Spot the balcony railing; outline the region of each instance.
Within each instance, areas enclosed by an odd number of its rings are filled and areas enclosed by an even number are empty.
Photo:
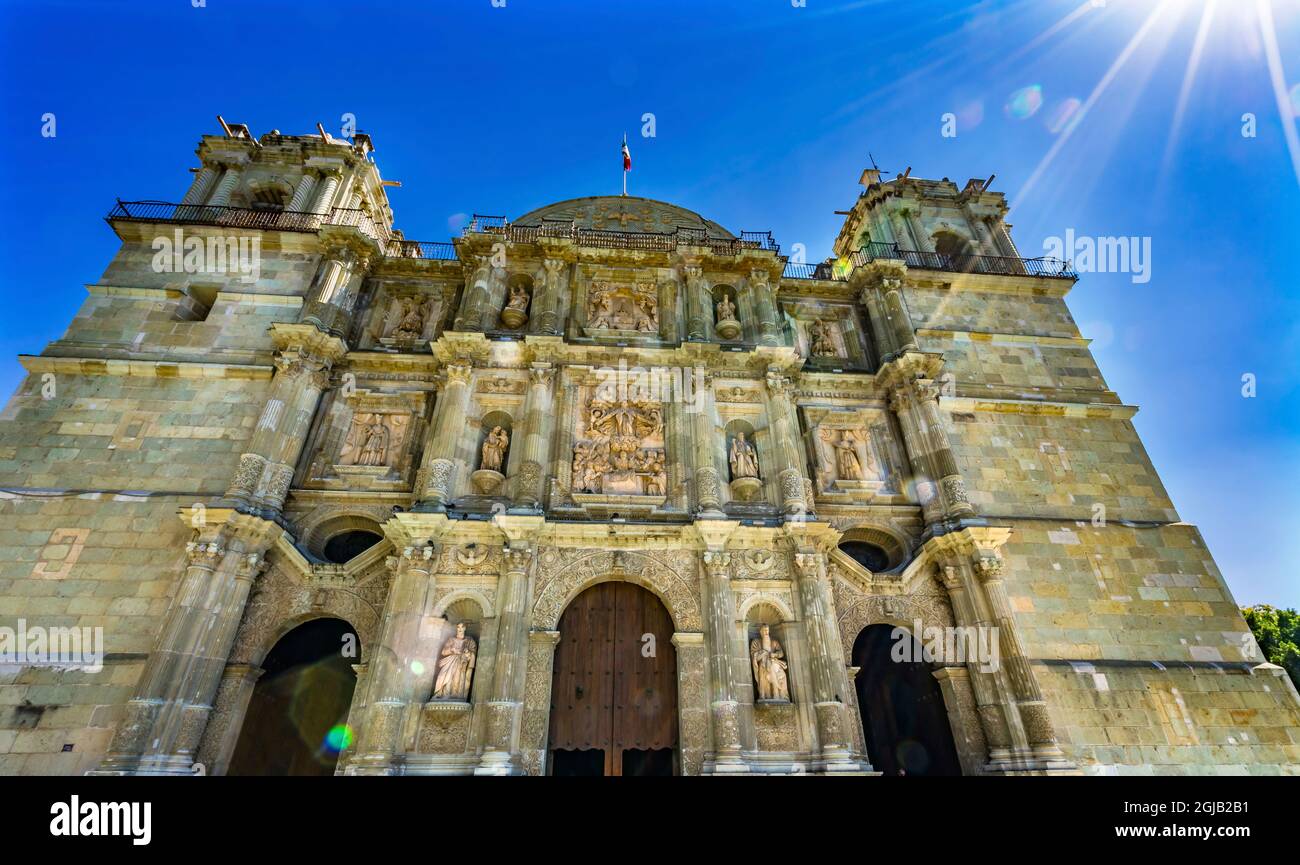
[[[904,250],[892,243],[869,243],[853,254],[852,258],[855,265],[867,263],[879,259],[901,260],[910,268],[994,275],[1020,275],[1077,280],[1078,276],[1070,262],[1050,257],[1027,259],[1016,257],[967,254],[950,254],[909,250]]]
[[[390,240],[386,247],[385,256],[394,258],[454,261],[458,259],[454,244],[447,242],[429,242],[398,240]]]
[[[770,232],[742,232],[741,238],[721,238],[710,235],[705,228],[679,227],[672,232],[648,232],[582,228],[574,221],[544,217],[538,225],[522,225],[509,222],[503,217],[475,214],[463,230],[464,235],[481,233],[497,235],[510,242],[521,243],[535,242],[540,238],[567,239],[581,246],[660,252],[671,252],[681,245],[702,246],[719,255],[733,255],[743,250],[756,249],[779,253],[780,247]]]
[[[787,262],[783,274],[783,278],[796,279],[809,279],[830,280],[847,278],[847,269],[843,269],[837,273],[834,264],[825,262],[815,264]]]
[[[357,209],[333,208],[328,214],[226,206],[180,204],[156,201],[126,202],[119,200],[106,218],[111,221],[163,222],[250,229],[304,232],[315,232],[325,225],[336,225],[353,227],[383,244],[392,235],[388,226],[376,222],[367,212]]]

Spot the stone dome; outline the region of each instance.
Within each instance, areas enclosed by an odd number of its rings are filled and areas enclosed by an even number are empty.
[[[680,228],[704,228],[710,237],[733,240],[736,236],[717,223],[706,219],[696,212],[670,203],[635,196],[591,196],[557,202],[531,211],[513,220],[514,225],[539,225],[542,219],[574,220],[580,228],[619,231],[671,233]]]

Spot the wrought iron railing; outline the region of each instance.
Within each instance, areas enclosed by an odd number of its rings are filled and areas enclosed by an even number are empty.
[[[365,211],[358,209],[334,208],[328,213],[306,212],[226,206],[180,204],[157,201],[143,201],[125,202],[119,199],[106,218],[111,221],[168,222],[236,228],[305,232],[314,232],[326,225],[352,226],[377,241],[386,242],[391,236],[391,231],[386,225],[377,222]]]
[[[971,273],[997,275],[1020,275],[1077,280],[1078,275],[1070,262],[1048,257],[1029,259],[1006,256],[993,256],[969,254],[951,254],[900,249],[895,243],[868,243],[852,255],[853,264],[862,264],[879,259],[899,260],[911,268],[963,273]]]
[[[454,244],[447,242],[428,242],[401,240],[389,240],[385,250],[385,256],[393,258],[454,261],[458,259]]]
[[[682,226],[671,232],[649,232],[583,228],[572,220],[544,218],[537,224],[517,224],[506,221],[504,217],[474,215],[463,230],[464,235],[481,233],[497,235],[510,242],[523,243],[535,242],[539,238],[567,239],[584,246],[651,251],[671,252],[681,245],[706,247],[715,254],[732,255],[746,249],[768,250],[779,253],[780,248],[770,232],[742,232],[741,238],[721,238],[710,235],[705,228]]]
[[[784,269],[783,278],[796,279],[809,279],[830,280],[847,278],[847,268],[842,268],[838,271],[833,263],[826,262],[813,264],[805,263],[787,262]]]

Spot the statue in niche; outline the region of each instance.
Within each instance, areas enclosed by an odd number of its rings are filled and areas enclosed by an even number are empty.
[[[516,283],[511,289],[505,306],[501,314],[501,321],[509,327],[519,327],[527,321],[527,310],[530,298],[529,291],[523,283]]]
[[[394,332],[396,338],[404,340],[417,340],[422,336],[425,325],[425,318],[424,305],[408,298],[403,303],[403,313]]]
[[[364,466],[387,466],[390,440],[390,431],[383,421],[382,415],[372,414],[356,417],[353,422],[353,427],[344,446],[343,457],[345,464]]]
[[[730,300],[728,296],[724,293],[716,306],[717,321],[722,322],[722,321],[735,320],[736,307]]]
[[[752,444],[746,441],[744,432],[739,432],[733,440],[729,457],[732,479],[745,478],[759,478],[759,473],[756,452]]]
[[[784,659],[784,652],[779,641],[771,637],[769,625],[763,623],[759,628],[759,637],[751,641],[750,650],[753,673],[759,700],[790,701],[787,673],[788,664]]]
[[[851,430],[845,430],[839,440],[834,443],[836,454],[836,462],[838,477],[842,480],[863,480],[863,473],[860,461],[856,451],[856,440]]]
[[[476,641],[465,633],[465,623],[456,624],[456,634],[445,642],[441,650],[433,695],[434,699],[457,701],[464,701],[468,699],[477,650]]]
[[[509,436],[501,426],[495,426],[487,437],[482,447],[480,469],[500,472],[505,452],[509,444]]]
[[[819,318],[811,324],[810,329],[811,355],[819,357],[836,357],[840,355],[834,340],[830,323]]]

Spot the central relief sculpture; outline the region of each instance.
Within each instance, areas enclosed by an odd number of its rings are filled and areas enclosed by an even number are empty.
[[[663,439],[664,426],[662,406],[656,402],[624,398],[607,400],[594,395],[588,402],[578,430],[579,438],[574,447],[572,490],[578,494],[664,497],[666,490],[666,457]]]
[[[658,295],[655,286],[650,283],[638,283],[634,285],[625,285],[607,282],[595,282],[592,286],[588,301],[587,316],[587,326],[589,330],[607,330],[637,333],[657,333],[659,326]]]

